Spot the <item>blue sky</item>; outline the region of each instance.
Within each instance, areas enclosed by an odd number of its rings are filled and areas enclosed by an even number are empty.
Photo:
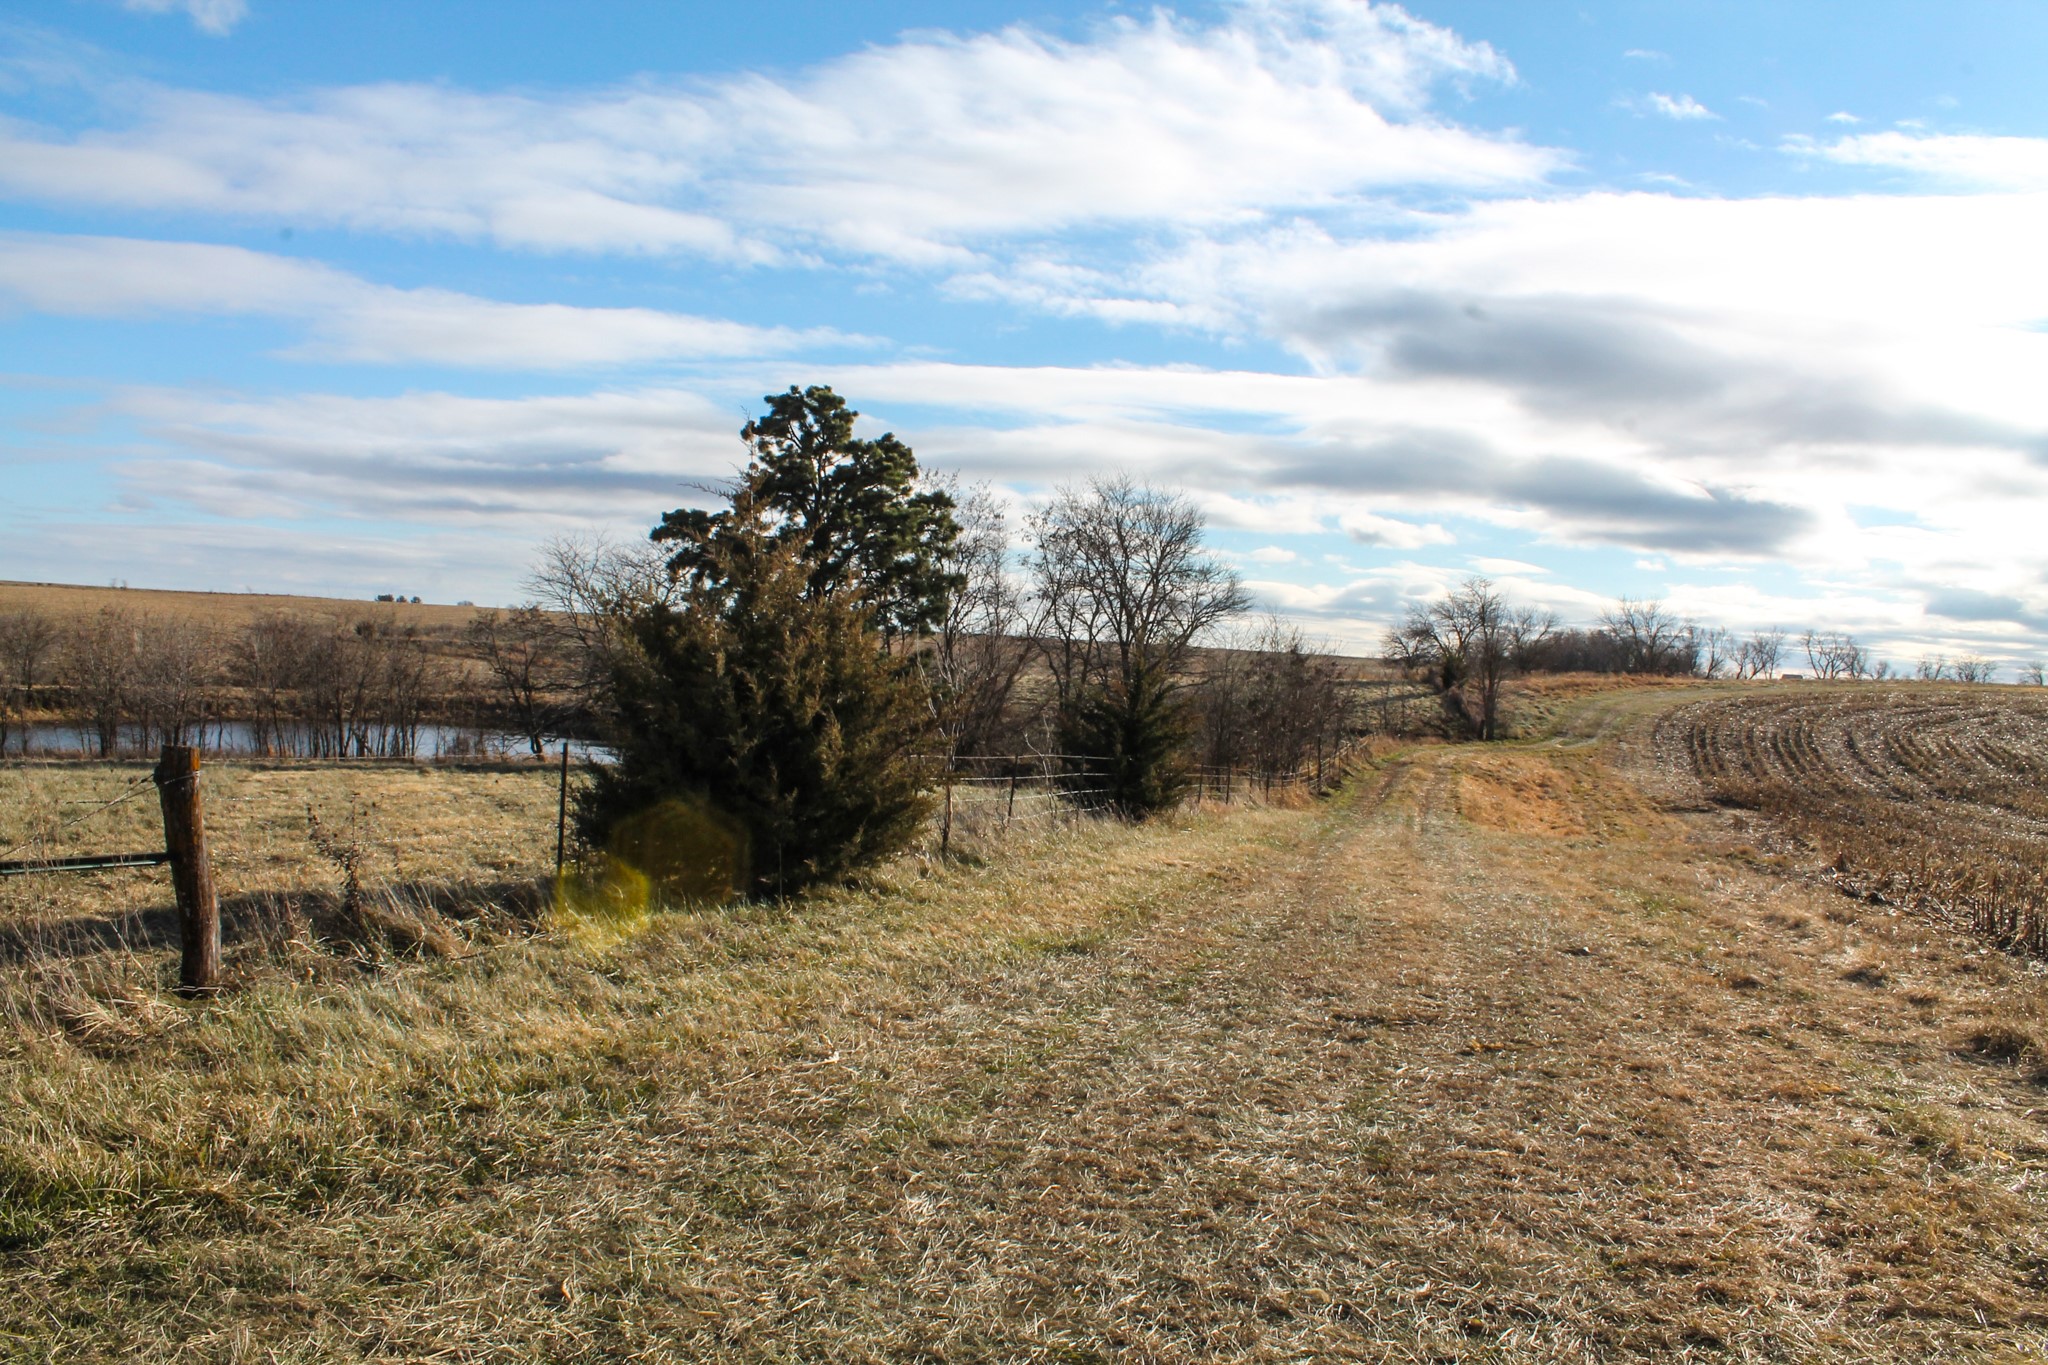
[[[0,577],[513,601],[538,544],[557,534],[635,535],[741,460],[736,430],[770,390],[829,382],[938,469],[993,483],[1022,515],[1054,485],[1117,469],[1194,496],[1261,602],[1345,647],[1370,647],[1393,614],[1477,571],[1577,622],[1619,594],[1655,598],[1708,625],[1852,630],[1901,665],[1935,652],[2020,661],[2048,652],[2048,264],[2047,9],[2035,4],[1428,3],[1268,0],[1162,6],[1033,3],[328,5],[251,0],[29,0],[0,23]]]

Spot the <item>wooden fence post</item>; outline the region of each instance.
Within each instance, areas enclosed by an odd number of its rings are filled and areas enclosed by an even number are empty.
[[[163,745],[153,779],[158,786],[168,855],[179,915],[181,948],[180,994],[207,995],[218,988],[221,948],[219,912],[205,841],[198,781],[200,765],[198,749],[188,745]]]
[[[555,874],[558,886],[563,876],[566,850],[566,834],[567,788],[569,761],[569,746],[565,739],[561,747],[558,801],[558,835]]]
[[[954,772],[949,759],[944,788],[944,806],[941,847],[941,861],[950,860],[950,838],[953,821],[953,798]]]

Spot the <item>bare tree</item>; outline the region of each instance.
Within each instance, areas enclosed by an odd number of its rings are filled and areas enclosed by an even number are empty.
[[[2048,686],[2048,666],[2038,659],[2020,667],[2016,681],[2019,685],[2039,687]]]
[[[104,607],[76,625],[66,641],[61,660],[62,678],[95,738],[99,757],[111,757],[120,747],[120,729],[127,715],[133,667],[137,651],[137,624],[133,616],[118,607]]]
[[[1784,647],[1785,633],[1781,628],[1772,628],[1755,632],[1739,646],[1737,658],[1737,677],[1747,679],[1763,678],[1767,680],[1775,676]]]
[[[1497,738],[1500,694],[1505,681],[1521,669],[1530,650],[1556,627],[1555,616],[1511,604],[1486,577],[1473,577],[1442,599],[1412,606],[1402,623],[1390,630],[1386,646],[1389,659],[1408,667],[1427,669],[1450,714],[1485,741]]]
[[[46,672],[56,655],[63,634],[56,621],[35,609],[19,609],[0,616],[0,673],[20,692],[24,706],[34,706],[36,687],[46,680]]]
[[[1915,667],[1915,677],[1922,681],[1944,681],[1949,675],[1949,667],[1945,656],[1938,654],[1922,657]]]
[[[312,684],[311,673],[320,651],[321,628],[303,617],[277,611],[245,626],[229,648],[229,680],[240,690],[243,709],[250,726],[252,747],[264,755],[293,751],[293,722],[305,719],[302,695]]]
[[[652,606],[674,602],[680,590],[680,579],[668,569],[668,552],[651,542],[623,544],[601,536],[553,538],[542,547],[540,564],[527,580],[527,587],[573,641],[574,684],[579,707],[590,715],[608,715],[614,669],[629,623]]]
[[[1109,805],[1127,815],[1141,816],[1177,800],[1182,779],[1177,766],[1184,718],[1177,694],[1188,684],[1188,660],[1197,640],[1249,605],[1236,574],[1204,551],[1202,515],[1186,497],[1142,487],[1125,476],[1094,481],[1085,489],[1064,489],[1029,522],[1030,570],[1046,634],[1044,654],[1053,677],[1063,747],[1101,761],[1098,777]]]
[[[1256,638],[1245,666],[1243,715],[1247,754],[1255,770],[1267,782],[1301,773],[1340,743],[1352,727],[1351,698],[1342,669],[1331,651],[1308,640],[1300,629],[1269,618]]]
[[[317,756],[352,757],[404,757],[417,753],[420,727],[441,683],[416,629],[386,618],[359,620],[352,628],[318,637],[311,657],[304,700],[309,723],[308,745]]]
[[[207,716],[215,709],[216,662],[219,653],[211,631],[197,621],[172,617],[145,616],[137,622],[125,706],[140,743],[147,748],[162,744],[201,743]]]
[[[1038,597],[1057,642],[1048,655],[1063,695],[1089,682],[1127,681],[1146,671],[1171,679],[1179,674],[1197,638],[1246,607],[1249,601],[1235,573],[1204,552],[1202,515],[1187,498],[1142,487],[1125,476],[1093,482],[1084,490],[1065,489],[1031,521],[1031,568]]]
[[[0,755],[5,753],[11,721],[33,709],[36,702],[35,690],[59,644],[61,634],[55,621],[34,609],[21,609],[0,615]],[[25,752],[28,741],[25,729],[22,743]]]
[[[1997,670],[1996,665],[1980,656],[1968,655],[1957,660],[1954,666],[1954,673],[1957,680],[1966,683],[1987,683],[1993,680]]]
[[[1686,652],[1691,655],[1696,671],[1704,678],[1713,679],[1736,667],[1739,659],[1739,647],[1731,631],[1723,627],[1703,627],[1688,621],[1684,628],[1687,645]]]
[[[464,638],[485,665],[510,721],[527,740],[535,758],[542,755],[549,737],[557,733],[573,704],[577,680],[574,670],[576,642],[559,620],[535,603],[502,613],[488,609],[472,619]]]
[[[1809,629],[1804,636],[1802,642],[1813,676],[1822,680],[1862,679],[1872,675],[1874,665],[1866,650],[1852,635],[1842,632],[1819,633]]]
[[[1036,648],[1038,629],[1023,589],[1010,572],[1011,544],[1003,508],[986,484],[958,497],[952,488],[960,533],[941,561],[942,570],[958,580],[924,657],[941,728],[952,756],[995,753],[1015,722],[1011,707],[1019,682]]]
[[[1693,666],[1688,650],[1688,629],[1656,600],[1637,601],[1624,596],[1601,617],[1601,625],[1622,647],[1624,673],[1653,673],[1692,672]]]

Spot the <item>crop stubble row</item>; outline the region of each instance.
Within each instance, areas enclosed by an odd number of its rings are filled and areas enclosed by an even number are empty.
[[[2048,955],[2048,771],[2048,694],[2012,688],[1861,684],[1800,687],[1700,702],[1673,712],[1659,728],[1659,746],[1690,769],[1709,801],[1756,812],[1821,858],[1847,890],[1959,919],[2003,945]]]

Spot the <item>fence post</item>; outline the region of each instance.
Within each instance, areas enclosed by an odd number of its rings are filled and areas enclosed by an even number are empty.
[[[1012,759],[1009,777],[1008,794],[1005,817],[1005,828],[1009,825],[1014,813],[1014,807],[1019,775],[1019,770],[1016,760]]]
[[[569,756],[569,747],[566,739],[561,746],[558,803],[558,835],[555,874],[558,885],[561,881],[565,868],[567,791]]]
[[[946,861],[950,856],[950,837],[953,820],[953,787],[954,772],[949,759],[944,788],[944,810],[942,827],[941,860]]]
[[[179,917],[181,947],[180,994],[206,995],[218,989],[221,941],[218,904],[206,846],[198,781],[200,767],[199,750],[190,746],[164,744],[153,777],[158,788],[168,854]]]

